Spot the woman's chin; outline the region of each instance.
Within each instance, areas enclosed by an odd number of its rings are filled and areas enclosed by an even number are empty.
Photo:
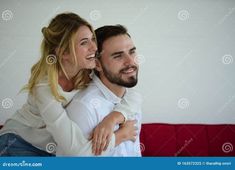
[[[95,62],[93,63],[88,63],[85,68],[88,69],[94,69],[96,67],[96,63]]]

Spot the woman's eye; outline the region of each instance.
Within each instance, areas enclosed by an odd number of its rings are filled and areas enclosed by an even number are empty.
[[[86,45],[87,43],[87,41],[83,41],[82,43],[81,41],[81,45]]]

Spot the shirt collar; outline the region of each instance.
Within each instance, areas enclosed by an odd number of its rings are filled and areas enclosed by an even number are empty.
[[[93,81],[94,83],[104,96],[105,98],[115,104],[122,102],[120,101],[123,99],[119,97],[114,94],[111,90],[107,88],[99,78],[95,75],[93,77]]]

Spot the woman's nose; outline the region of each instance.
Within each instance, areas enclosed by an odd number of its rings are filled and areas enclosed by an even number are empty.
[[[97,46],[95,42],[91,42],[90,46],[90,50],[95,51],[97,51]]]

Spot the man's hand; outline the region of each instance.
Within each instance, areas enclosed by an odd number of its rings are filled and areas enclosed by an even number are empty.
[[[135,142],[137,137],[137,132],[138,128],[135,126],[137,122],[136,120],[128,120],[124,125],[120,126],[120,127],[115,133],[116,137],[115,146],[116,146],[125,141],[130,140],[130,141]]]

